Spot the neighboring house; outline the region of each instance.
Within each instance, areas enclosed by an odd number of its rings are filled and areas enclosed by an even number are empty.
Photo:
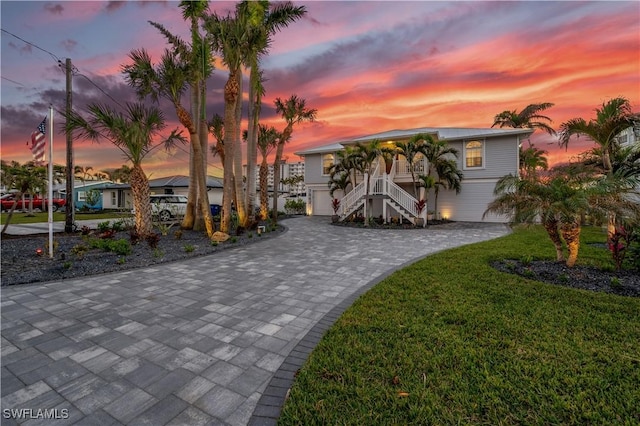
[[[150,195],[171,194],[188,196],[189,177],[180,175],[171,176],[153,179],[149,179]],[[130,184],[113,184],[104,188],[103,193],[103,208],[108,209],[131,209],[133,205],[133,201]],[[222,180],[208,175],[207,180],[207,189],[210,205],[215,204],[221,205],[223,188]]]
[[[489,215],[483,219],[487,204],[495,198],[493,193],[497,180],[506,175],[519,173],[519,145],[532,134],[533,129],[438,128],[418,128],[416,129],[394,130],[361,137],[295,153],[305,159],[305,182],[307,190],[307,213],[314,215],[333,215],[332,200],[329,194],[329,172],[337,157],[337,152],[349,145],[364,144],[376,139],[393,148],[396,142],[405,142],[416,134],[427,133],[439,140],[446,140],[449,146],[458,150],[458,167],[463,173],[462,188],[459,194],[451,190],[440,190],[438,198],[438,211],[436,216],[456,221],[478,221],[503,222],[508,220],[504,217]],[[403,217],[412,222],[417,215],[411,175],[409,165],[403,156],[398,154],[388,175],[383,163],[375,168],[370,180],[370,193],[373,211],[366,213],[371,217],[383,216],[386,220]],[[345,196],[338,191],[333,196],[341,200],[339,215],[343,218],[363,210],[366,177],[361,175],[355,188],[350,188]],[[415,174],[425,174],[429,166],[423,157],[414,167]],[[421,216],[426,216],[428,210],[433,210],[434,196],[432,190],[428,197],[428,205]]]
[[[86,208],[95,210],[99,210],[103,209],[103,200],[102,191],[107,187],[114,184],[113,182],[108,180],[76,180],[74,183],[73,194],[74,192],[73,201],[76,210],[80,210]],[[53,185],[53,196],[55,197],[66,198],[66,182],[61,182],[63,183]],[[97,198],[95,204],[91,205],[87,202],[87,193],[93,190],[99,191],[100,194]]]

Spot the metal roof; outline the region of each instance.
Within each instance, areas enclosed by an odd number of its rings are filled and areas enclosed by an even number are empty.
[[[500,128],[496,129],[492,128],[458,128],[424,127],[423,128],[405,129],[396,129],[360,137],[317,147],[295,153],[295,155],[304,156],[303,155],[333,152],[343,149],[345,145],[351,145],[360,142],[366,142],[378,139],[383,141],[409,138],[417,134],[424,133],[433,134],[438,140],[453,140],[513,135],[527,135],[532,133],[535,129],[523,128]]]
[[[163,188],[161,187],[170,188],[188,188],[189,184],[189,176],[175,175],[171,176],[163,177],[149,180],[149,184],[150,188]],[[211,176],[207,176],[207,189],[219,188],[223,188],[223,184],[221,179]],[[129,188],[130,184],[114,184],[109,186],[109,188]]]

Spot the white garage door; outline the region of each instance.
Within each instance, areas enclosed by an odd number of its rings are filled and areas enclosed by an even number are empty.
[[[314,189],[312,194],[312,214],[317,216],[318,215],[323,215],[328,216],[333,215],[333,211],[331,203],[333,201],[329,195],[329,190],[319,189]]]

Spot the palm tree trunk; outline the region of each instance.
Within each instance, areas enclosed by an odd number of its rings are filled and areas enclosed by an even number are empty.
[[[238,217],[239,226],[246,228],[248,227],[248,218],[245,200],[245,195],[243,173],[243,159],[242,150],[239,142],[234,152],[234,168],[236,209]],[[240,129],[242,105],[242,79],[241,72],[237,72],[236,75],[239,95],[236,99],[234,111],[235,115],[235,124],[237,127],[237,134],[240,135]]]
[[[274,171],[273,200],[273,206],[272,217],[275,223],[277,222],[278,210],[278,191],[280,184],[280,164],[283,154],[284,146],[286,142],[290,138],[292,131],[292,124],[288,124],[283,131],[280,139],[277,144],[276,153],[274,161]]]
[[[231,213],[231,203],[235,192],[233,164],[236,147],[236,111],[235,113],[236,100],[239,95],[239,89],[236,76],[237,70],[230,70],[229,76],[224,89],[225,108],[224,115],[224,126],[225,130],[224,139],[224,163],[223,198],[220,231],[228,234],[230,231]]]
[[[265,157],[260,166],[259,174],[260,182],[260,215],[262,220],[266,220],[268,217],[268,165]]]
[[[131,170],[130,182],[133,198],[133,203],[135,211],[135,230],[142,239],[153,233],[152,218],[149,183],[147,177],[139,164],[134,164]]]
[[[17,195],[12,206],[8,214],[4,225],[0,234],[5,234],[7,228],[11,220],[18,203],[21,198],[22,198],[23,194],[21,193],[20,192],[18,197]]]
[[[572,222],[570,223],[566,223],[561,225],[561,230],[562,236],[565,241],[567,245],[568,251],[568,257],[566,263],[567,267],[573,267],[577,260],[580,244],[580,236],[581,228],[578,222]]]
[[[192,140],[189,149],[190,153],[189,164],[189,183],[186,209],[184,218],[181,223],[181,228],[189,230],[194,228],[197,196],[197,183],[195,171],[193,148],[193,142]]]
[[[556,250],[556,260],[559,262],[564,261],[563,246],[562,239],[558,227],[558,222],[554,219],[548,219],[543,221],[543,225],[553,244]]]
[[[254,221],[254,217],[256,194],[256,183],[255,174],[258,154],[257,149],[257,143],[259,128],[260,101],[253,84],[249,85],[249,116],[248,127],[247,150],[247,179],[246,202],[249,225]],[[253,66],[250,71],[253,74],[258,71]],[[253,81],[257,77],[253,77],[249,80]]]

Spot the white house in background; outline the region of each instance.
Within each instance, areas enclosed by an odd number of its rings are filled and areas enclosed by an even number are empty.
[[[413,129],[393,130],[352,139],[295,153],[305,159],[305,182],[307,190],[307,213],[314,215],[333,215],[332,200],[329,194],[329,167],[335,163],[337,152],[349,145],[364,144],[378,140],[393,147],[395,142],[406,142],[414,135],[422,133],[430,134],[437,140],[446,140],[449,146],[458,150],[458,167],[463,173],[462,188],[459,194],[449,190],[439,190],[437,216],[457,221],[472,221],[506,222],[506,218],[493,215],[483,216],[489,202],[495,198],[493,192],[497,181],[506,174],[519,174],[519,147],[522,141],[528,139],[533,129],[435,128],[427,127]],[[417,215],[409,166],[405,158],[398,155],[388,175],[381,158],[370,179],[370,194],[373,199],[373,210],[366,216],[378,217],[382,215],[386,220],[403,216],[412,223]],[[341,200],[339,215],[344,218],[364,209],[365,176],[360,176],[356,185]],[[428,166],[425,159],[421,159],[414,167],[416,174],[426,173]],[[422,215],[433,209],[434,196],[431,192],[428,197],[428,205]],[[338,190],[333,196],[339,198],[342,194]]]
[[[133,205],[133,200],[131,192],[131,188],[129,184],[112,184],[107,186],[103,189],[102,200],[103,209],[131,209]],[[189,177],[180,175],[171,176],[153,179],[149,180],[150,191],[151,195],[158,194],[171,194],[188,196]],[[216,204],[221,206],[223,187],[222,180],[208,175],[207,180],[207,191],[210,205]]]

